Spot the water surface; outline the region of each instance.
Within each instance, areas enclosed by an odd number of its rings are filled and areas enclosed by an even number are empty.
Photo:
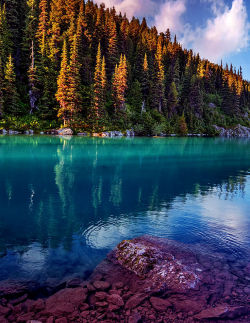
[[[94,268],[116,244],[122,240],[145,234],[151,234],[206,248],[212,252],[216,251],[225,253],[229,257],[250,262],[250,140],[211,138],[137,138],[133,139],[67,138],[44,136],[0,136],[0,280],[11,278],[26,278],[38,280],[42,282],[52,278],[63,279],[72,275],[83,276]]]

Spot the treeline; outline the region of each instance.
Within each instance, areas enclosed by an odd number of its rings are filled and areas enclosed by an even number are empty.
[[[250,106],[249,83],[242,78],[242,69],[236,71],[233,65],[225,67],[212,63],[189,50],[183,49],[175,37],[172,37],[169,30],[159,34],[155,27],[149,28],[145,19],[140,22],[136,17],[129,21],[125,15],[118,14],[114,8],[106,9],[104,5],[98,6],[91,1],[77,0],[0,0],[0,127],[8,123],[18,127],[51,127],[58,123],[70,126],[77,130],[90,131],[97,131],[117,129],[121,130],[132,127],[140,134],[152,134],[169,133],[178,131],[183,134],[190,132],[211,133],[213,124],[227,127],[238,123],[249,125],[249,110]]]

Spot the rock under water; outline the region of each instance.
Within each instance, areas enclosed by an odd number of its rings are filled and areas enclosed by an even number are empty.
[[[122,322],[126,323],[155,322],[250,322],[250,264],[229,261],[223,254],[208,255],[204,250],[198,249],[166,239],[161,239],[149,236],[145,236],[136,239],[123,241],[111,252],[103,262],[98,265],[88,280],[84,281],[75,278],[62,285],[62,289],[47,298],[36,293],[34,285],[16,284],[10,282],[0,285],[0,322],[44,322],[48,323],[85,322]]]

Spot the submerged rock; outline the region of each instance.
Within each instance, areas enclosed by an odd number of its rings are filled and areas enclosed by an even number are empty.
[[[183,264],[181,259],[176,259],[172,253],[163,248],[151,238],[141,240],[140,238],[129,241],[124,241],[119,244],[116,251],[116,257],[119,263],[125,268],[134,272],[139,277],[150,280],[150,288],[152,289],[156,288],[160,290],[166,288],[170,288],[175,290],[184,291],[191,288],[195,288],[200,279],[199,274],[200,269],[198,265],[194,266],[188,266]]]

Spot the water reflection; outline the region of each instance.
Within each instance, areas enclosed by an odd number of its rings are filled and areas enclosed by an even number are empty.
[[[249,175],[250,159],[250,141],[242,140],[187,138],[153,139],[149,138],[125,139],[73,138],[45,137],[0,137],[0,250],[2,257],[0,263],[0,280],[9,277],[18,271],[21,276],[29,275],[42,280],[48,277],[64,277],[73,273],[81,273],[85,270],[93,268],[105,255],[109,249],[113,247],[122,239],[147,233],[191,243],[201,243],[226,250],[232,250],[237,255],[247,251],[250,245],[249,229],[250,225],[249,213],[250,197]]]

